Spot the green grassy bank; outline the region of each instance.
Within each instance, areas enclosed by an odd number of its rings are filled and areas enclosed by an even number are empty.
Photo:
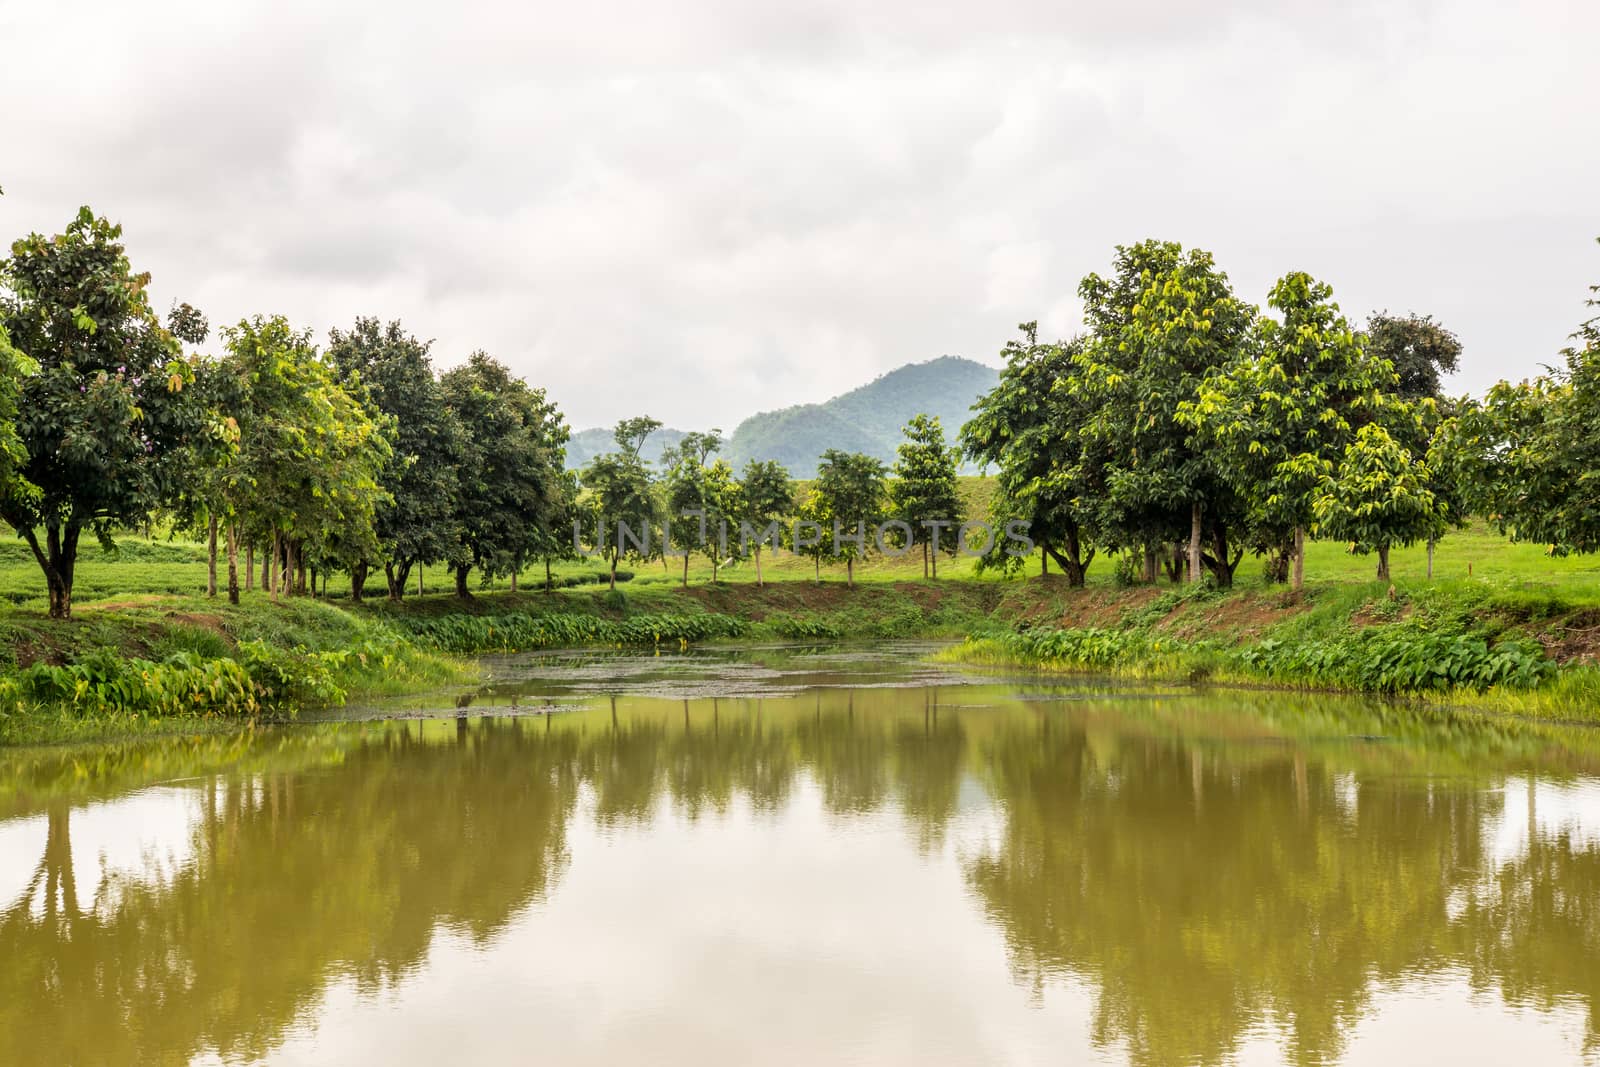
[[[943,568],[939,582],[922,580],[920,560],[876,560],[860,568],[855,589],[830,570],[816,583],[812,563],[782,554],[768,562],[769,583],[757,588],[749,566],[724,567],[715,586],[703,561],[691,561],[689,588],[683,588],[681,564],[641,566],[614,594],[604,589],[595,564],[562,564],[552,593],[538,588],[543,571],[530,568],[513,594],[504,580],[463,602],[448,594],[444,573],[423,576],[429,593],[392,604],[376,589],[358,606],[339,583],[329,583],[330,599],[288,598],[277,604],[253,590],[236,607],[204,596],[205,556],[202,545],[127,537],[115,558],[86,552],[72,621],[47,620],[37,571],[16,543],[0,543],[0,743],[133,733],[153,729],[196,729],[379,693],[471,682],[476,672],[467,658],[480,653],[582,644],[675,647],[706,641],[866,640],[919,637],[956,639],[943,657],[964,663],[1199,681],[1387,692],[1546,717],[1600,721],[1600,580],[1594,560],[1554,560],[1476,529],[1442,544],[1429,582],[1421,549],[1396,553],[1394,585],[1366,581],[1371,561],[1320,544],[1310,556],[1308,589],[1298,598],[1263,582],[1246,561],[1234,591],[1115,585],[1108,562],[1096,563],[1087,589],[1069,589],[1061,578],[972,576],[965,562]]]

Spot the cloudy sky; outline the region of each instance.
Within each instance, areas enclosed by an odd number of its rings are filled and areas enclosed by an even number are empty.
[[[903,363],[948,353],[989,360],[1024,318],[1066,335],[1078,322],[1077,279],[1108,264],[1114,244],[1156,236],[1212,249],[1241,292],[1259,303],[1278,274],[1302,268],[1330,281],[1347,312],[1430,311],[1459,333],[1466,347],[1458,391],[1537,370],[1583,318],[1587,285],[1600,281],[1599,5],[1589,0],[1348,0],[1249,0],[1233,4],[1011,0],[959,5],[891,0],[728,0],[539,4],[131,3],[0,0],[0,236],[61,229],[82,202],[124,223],[134,265],[153,272],[156,301],[191,300],[219,322],[277,312],[322,332],[362,314],[401,319],[449,365],[481,346],[552,392],[578,428],[645,411],[680,427],[733,426],[746,413],[831,396]]]

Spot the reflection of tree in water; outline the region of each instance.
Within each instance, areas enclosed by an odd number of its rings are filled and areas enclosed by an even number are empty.
[[[366,988],[391,980],[421,963],[437,924],[481,943],[553,884],[565,862],[565,821],[575,800],[573,737],[540,737],[482,721],[448,744],[424,742],[410,730],[394,730],[326,772],[218,781],[203,794],[194,861],[165,881],[127,881],[109,906],[89,911],[87,887],[72,885],[66,806],[53,807],[44,861],[49,902],[40,918],[25,898],[0,916],[0,1062],[184,1062],[209,1046],[234,1057],[264,1054],[296,1016],[313,1006],[329,980],[349,976]]]
[[[669,702],[627,699],[572,717],[313,730],[177,751],[152,761],[162,779],[210,775],[193,835],[194,861],[170,874],[136,875],[110,887],[76,882],[71,860],[72,802],[91,796],[34,771],[28,788],[49,821],[32,893],[0,915],[0,1062],[182,1062],[211,1047],[233,1057],[263,1054],[341,978],[374,990],[420,966],[440,926],[482,944],[553,888],[566,864],[566,828],[583,792],[599,826],[648,825],[668,800],[683,817],[720,816],[742,801],[758,812],[781,810],[804,774],[836,816],[897,810],[922,851],[941,849],[968,776],[984,783],[1005,817],[996,849],[968,863],[972,887],[1004,934],[1019,980],[1037,989],[1070,974],[1096,989],[1095,1038],[1128,1046],[1139,1063],[1220,1062],[1254,1025],[1281,1021],[1298,1063],[1328,1061],[1380,982],[1456,968],[1477,986],[1541,1008],[1575,996],[1600,1018],[1600,851],[1535,833],[1529,850],[1500,865],[1483,851],[1486,831],[1503,809],[1497,793],[1447,778],[1395,774],[1409,764],[1432,768],[1484,739],[1450,737],[1438,747],[1382,745],[1363,754],[1265,735],[1257,718],[1220,741],[1190,739],[1127,708],[1085,713],[1015,704],[969,712],[941,706],[937,690],[816,690],[794,699]],[[102,765],[131,787],[142,755],[132,747]],[[1349,736],[1349,726],[1329,717],[1317,735]],[[1449,772],[1495,764],[1475,755]]]
[[[1481,988],[1495,983],[1511,1001],[1581,997],[1589,1002],[1591,1028],[1600,975],[1591,963],[1600,947],[1600,859],[1564,840],[1541,842],[1526,859],[1496,870],[1483,849],[1484,831],[1501,809],[1499,794],[1482,789],[1384,777],[1362,782],[1352,807],[1336,774],[1292,747],[1224,759],[1202,745],[1100,733],[1065,718],[1042,715],[1032,722],[1012,720],[987,743],[992,789],[1006,809],[1006,829],[997,851],[973,863],[969,876],[991,915],[1002,924],[1019,977],[1037,988],[1056,976],[1078,975],[1097,990],[1094,1037],[1105,1045],[1125,1043],[1138,1064],[1217,1063],[1227,1059],[1250,1029],[1270,1019],[1283,1023],[1295,1063],[1329,1062],[1377,983],[1463,966]],[[1493,905],[1460,907],[1461,895]]]

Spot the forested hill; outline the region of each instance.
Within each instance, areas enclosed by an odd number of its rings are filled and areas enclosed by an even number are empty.
[[[930,361],[905,365],[863,386],[819,404],[800,405],[750,416],[736,427],[722,453],[737,470],[751,459],[777,459],[799,478],[814,475],[821,453],[829,447],[868,454],[892,463],[906,422],[919,412],[939,417],[952,444],[973,403],[997,384],[998,370],[971,360],[946,355]],[[612,447],[610,430],[596,429],[575,433],[568,447],[567,462],[570,468],[582,467],[591,457]],[[664,428],[647,440],[644,455],[652,460],[681,437],[681,432]]]

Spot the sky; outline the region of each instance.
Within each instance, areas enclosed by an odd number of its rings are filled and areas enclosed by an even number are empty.
[[[1079,326],[1078,280],[1110,266],[1114,247],[1154,236],[1212,250],[1242,296],[1261,305],[1274,278],[1301,269],[1329,282],[1346,313],[1361,322],[1375,310],[1431,313],[1461,337],[1465,354],[1451,389],[1470,393],[1556,362],[1600,273],[1599,5],[1589,0],[1402,0],[1082,3],[1077,0],[998,0],[975,6],[904,0],[617,0],[602,4],[108,3],[0,0],[0,238],[62,230],[82,203],[122,223],[134,267],[152,272],[156,306],[189,300],[219,324],[276,312],[323,335],[364,315],[400,320],[449,367],[481,347],[551,394],[578,429],[645,412],[681,428],[730,427],[752,412],[828,398],[905,363],[952,353],[992,363],[1019,321],[1039,319],[1043,334],[1067,337]]]

